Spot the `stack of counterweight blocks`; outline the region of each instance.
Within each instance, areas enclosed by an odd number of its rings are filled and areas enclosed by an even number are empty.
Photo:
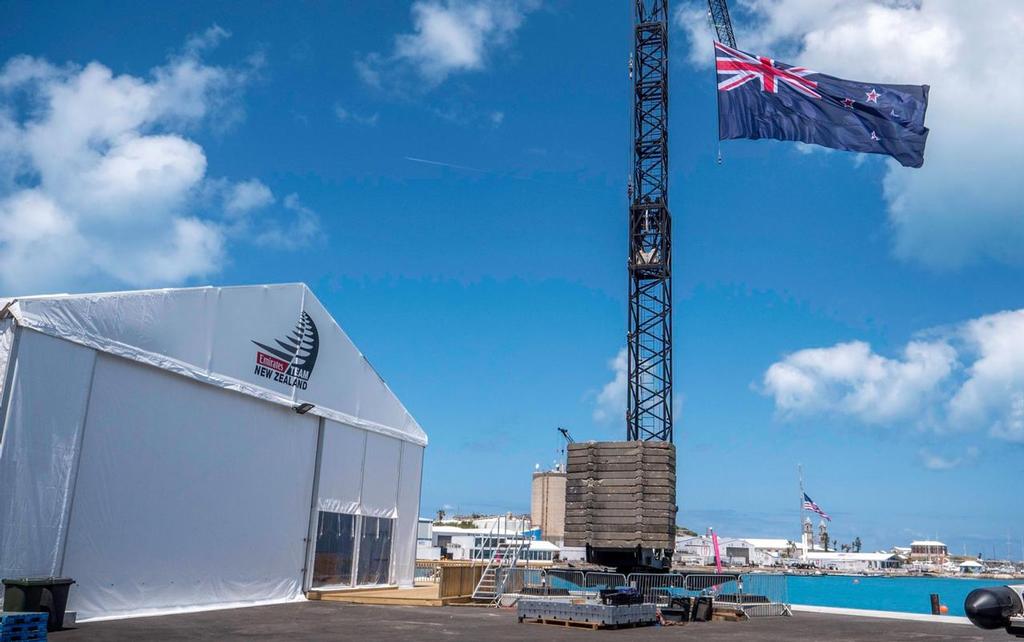
[[[576,443],[568,444],[565,528],[564,542],[566,546],[579,547],[589,544],[594,548],[636,548],[673,549],[675,544],[675,515],[676,462],[674,444],[657,441],[623,441]]]

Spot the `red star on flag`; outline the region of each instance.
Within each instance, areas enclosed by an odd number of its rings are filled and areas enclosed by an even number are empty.
[[[844,98],[842,101],[844,107],[845,107],[849,109],[853,109],[853,105],[856,104],[854,100],[850,98]]]
[[[867,101],[877,103],[877,99],[881,95],[872,88],[866,95],[867,97]]]

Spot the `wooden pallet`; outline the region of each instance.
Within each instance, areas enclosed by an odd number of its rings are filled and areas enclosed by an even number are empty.
[[[579,628],[593,630],[619,629],[640,627],[653,625],[655,622],[640,623],[640,622],[611,625],[595,622],[590,622],[567,620],[552,618],[525,619],[519,621],[524,622],[561,626],[569,628]]]

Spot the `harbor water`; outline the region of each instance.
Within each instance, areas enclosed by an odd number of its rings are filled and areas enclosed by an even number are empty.
[[[964,599],[975,588],[1012,583],[1021,583],[1021,580],[990,580],[932,577],[872,577],[830,575],[826,576],[788,576],[787,582],[789,602],[794,604],[930,614],[930,594],[935,593],[940,596],[940,602],[948,607],[948,615],[964,616]]]

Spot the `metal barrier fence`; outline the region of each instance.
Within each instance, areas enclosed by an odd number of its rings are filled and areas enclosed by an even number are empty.
[[[642,594],[644,602],[668,607],[673,597],[713,596],[716,603],[734,606],[743,610],[749,617],[790,615],[786,575],[778,574],[678,574],[633,573],[628,576],[616,573],[518,567],[498,570],[502,596],[507,597],[506,605],[514,604],[517,598],[525,596],[575,597],[596,596],[600,590],[628,586],[635,588]]]
[[[695,574],[686,576],[685,587],[692,595],[705,595],[716,596],[724,594],[731,594],[742,593],[742,585],[737,574]]]
[[[548,569],[543,572],[543,579],[550,593],[560,593],[564,590],[570,595],[581,596],[585,594],[585,577],[584,572],[580,571],[553,569]]]
[[[498,569],[499,576],[498,581],[498,586],[502,587],[502,595],[519,595],[524,594],[543,595],[545,584],[542,569],[517,567],[511,568]]]
[[[637,589],[643,597],[644,601],[659,604],[666,604],[674,596],[687,596],[693,594],[685,588],[685,576],[673,573],[664,574],[646,573],[631,573],[627,578],[627,585]]]
[[[626,576],[620,573],[592,572],[585,573],[584,586],[587,593],[597,594],[600,590],[607,589],[614,589],[620,587],[627,586]]]
[[[741,577],[739,590],[737,595],[739,604],[746,614],[751,617],[790,615],[787,576],[780,574],[746,574]],[[728,602],[727,596],[723,595],[716,598],[721,602]]]

